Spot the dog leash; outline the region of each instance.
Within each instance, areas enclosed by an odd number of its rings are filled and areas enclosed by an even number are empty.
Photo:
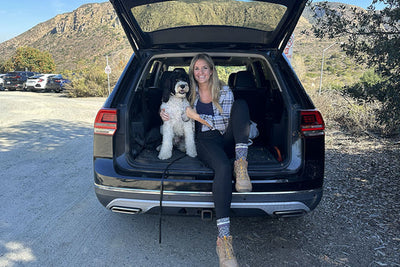
[[[167,175],[168,177],[168,174],[167,173],[170,166],[177,161],[185,157],[187,155],[185,154],[175,159],[168,164],[164,170],[161,178],[160,187],[160,199],[159,203],[160,207],[159,214],[159,244],[161,244],[161,237],[162,229],[161,231],[162,219],[162,204],[163,198],[164,184],[164,180]]]

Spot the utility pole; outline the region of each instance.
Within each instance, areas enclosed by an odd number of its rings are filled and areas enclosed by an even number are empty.
[[[106,62],[105,73],[107,74],[108,84],[108,92],[109,94],[107,95],[110,95],[110,86],[109,75],[111,72],[111,67],[109,66],[108,59],[108,55],[106,55]]]
[[[323,48],[322,57],[321,66],[320,79],[319,90],[319,94],[321,94],[322,83],[323,73],[324,59],[325,51],[332,47],[334,45],[338,43],[339,42],[335,42],[333,43],[324,49]]]

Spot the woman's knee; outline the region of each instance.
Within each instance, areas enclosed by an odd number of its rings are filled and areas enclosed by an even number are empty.
[[[249,115],[249,109],[248,105],[246,101],[242,99],[238,99],[234,101],[231,111],[231,116],[233,117],[240,116],[244,116],[248,117]]]
[[[248,111],[248,106],[247,102],[243,99],[238,99],[234,101],[232,109],[234,108],[237,109],[241,110],[245,110],[247,109]]]

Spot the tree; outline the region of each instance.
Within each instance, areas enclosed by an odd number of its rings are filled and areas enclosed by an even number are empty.
[[[400,78],[400,53],[399,49],[400,45],[400,0],[372,0],[371,5],[365,10],[361,8],[342,5],[333,5],[326,2],[314,4],[312,8],[314,12],[317,22],[313,28],[315,36],[321,38],[326,37],[342,41],[344,41],[341,46],[348,55],[354,58],[361,64],[365,64],[368,68],[373,69],[382,78],[376,83],[368,83],[373,87],[368,89],[368,84],[364,84],[365,93],[359,94],[368,100],[374,99],[382,102],[382,109],[378,111],[378,117],[380,122],[385,125],[386,133],[389,134],[398,132],[400,128],[400,98],[399,94]],[[375,5],[380,2],[385,3],[385,8],[379,11],[375,9]]]
[[[23,70],[27,69],[27,70],[36,72],[45,73],[50,73],[55,71],[55,65],[54,60],[51,54],[47,51],[41,52],[40,50],[30,47],[18,47],[14,56],[10,59],[4,63],[3,68],[5,72],[16,70]]]

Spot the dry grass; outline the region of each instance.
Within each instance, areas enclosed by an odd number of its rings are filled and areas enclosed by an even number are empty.
[[[324,91],[320,94],[317,92],[313,92],[309,93],[315,104],[322,114],[328,127],[338,127],[338,126],[347,132],[354,135],[361,135],[382,134],[384,131],[384,127],[377,122],[376,112],[380,107],[378,102],[363,102],[357,101],[351,97],[345,96],[340,92],[333,90]]]

